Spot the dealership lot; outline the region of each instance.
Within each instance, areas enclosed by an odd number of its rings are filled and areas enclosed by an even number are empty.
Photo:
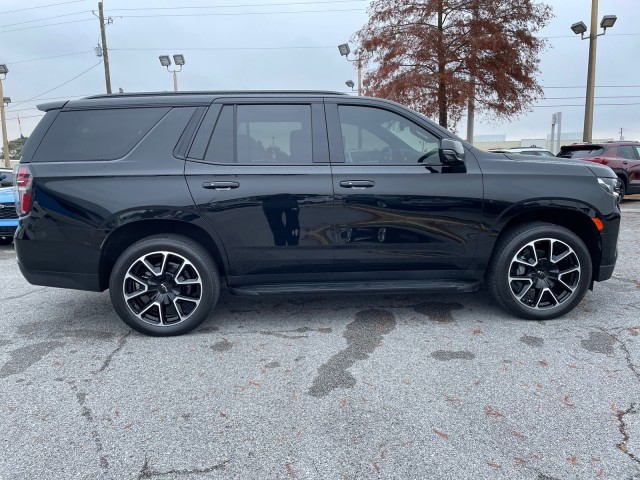
[[[640,195],[624,201],[618,265],[612,280],[598,284],[573,313],[557,321],[537,322],[519,321],[497,308],[485,292],[471,295],[366,295],[251,298],[224,295],[212,317],[192,334],[173,338],[147,338],[128,329],[113,312],[107,292],[96,293],[61,290],[28,285],[19,272],[12,247],[0,247],[0,479],[117,478],[510,478],[537,479],[640,478]]]

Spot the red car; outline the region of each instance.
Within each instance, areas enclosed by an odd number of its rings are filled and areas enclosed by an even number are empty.
[[[615,141],[597,144],[575,144],[561,147],[558,157],[578,159],[594,162],[609,166],[617,175],[621,182],[620,189],[620,200],[627,194],[636,194],[640,193],[640,142],[624,141]]]

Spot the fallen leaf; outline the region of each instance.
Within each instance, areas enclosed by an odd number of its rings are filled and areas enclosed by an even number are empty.
[[[374,469],[377,471],[375,472],[379,472],[379,463],[375,461],[372,462]]]
[[[502,468],[501,465],[494,462],[487,462],[489,466],[490,466],[495,469],[499,469]]]
[[[628,449],[627,448],[626,443],[622,443],[618,445],[619,451],[620,449],[623,453],[627,453]]]
[[[516,464],[522,464],[527,463],[527,460],[521,457],[515,457],[514,459]]]
[[[458,397],[446,395],[445,398],[447,401],[452,402],[459,402],[461,401]]]
[[[409,380],[402,380],[402,383],[408,385],[410,385],[412,382]]]
[[[604,471],[603,469],[599,469],[596,473],[596,478],[599,478],[603,476],[605,472]]]
[[[577,365],[575,364],[569,364],[569,368],[576,369],[577,369]]]
[[[591,461],[594,462],[600,462],[601,460],[600,458],[596,457],[592,457]]]
[[[294,479],[297,478],[292,466],[290,463],[286,463],[286,469],[289,476]]]
[[[636,336],[640,335],[640,327],[636,326],[637,327],[631,327],[627,329],[632,336]]]
[[[482,330],[478,328],[479,329],[476,329],[472,330],[472,334],[474,335],[478,335],[482,334]]]
[[[577,457],[573,456],[570,456],[566,458],[572,465],[576,465],[577,463]]]
[[[445,439],[448,439],[449,437],[449,435],[441,431],[434,429],[433,430],[434,432],[441,437]]]
[[[548,366],[548,362],[547,361],[543,359],[543,360],[538,361],[538,362],[541,366],[546,367]]]
[[[493,408],[494,407],[487,406],[484,410],[485,415],[489,416],[498,417],[503,417],[503,414]]]
[[[251,385],[259,387],[261,387],[261,384],[252,380],[251,379],[248,383]]]
[[[523,434],[515,430],[514,429],[511,433],[522,440],[525,440],[527,437]]]
[[[617,410],[617,408],[616,403],[612,402],[610,405],[610,408],[613,410]]]
[[[573,408],[575,407],[575,404],[570,401],[570,399],[569,395],[565,395],[563,399],[563,403],[567,406]]]
[[[344,397],[341,401],[341,404],[343,408],[346,407],[347,403],[347,399],[345,398]]]

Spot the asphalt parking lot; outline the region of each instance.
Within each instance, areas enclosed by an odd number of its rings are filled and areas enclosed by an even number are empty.
[[[60,290],[29,285],[18,272],[12,247],[0,247],[0,479],[158,479],[209,478],[354,479],[359,478],[430,479],[639,479],[640,473],[640,197],[624,201],[618,265],[612,280],[597,285],[574,312],[562,319],[545,322],[520,322],[496,307],[486,292],[463,296],[423,295],[246,298],[224,295],[212,317],[194,333],[176,338],[149,338],[128,330],[111,309],[108,294]]]

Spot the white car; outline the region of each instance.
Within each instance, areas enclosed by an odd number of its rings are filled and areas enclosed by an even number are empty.
[[[523,155],[537,156],[544,157],[555,157],[555,155],[549,150],[537,147],[522,147],[517,148],[513,148],[505,149],[490,149],[489,152],[500,153],[513,153]]]

